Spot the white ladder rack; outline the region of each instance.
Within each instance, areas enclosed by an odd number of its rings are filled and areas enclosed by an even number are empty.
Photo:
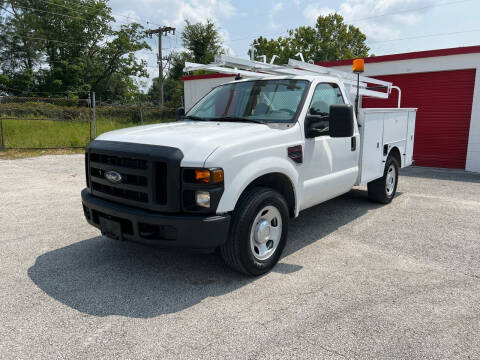
[[[239,75],[246,78],[263,78],[271,76],[292,75],[298,75],[319,76],[323,75],[334,76],[342,80],[345,85],[347,90],[351,95],[356,94],[357,88],[357,75],[352,73],[336,70],[330,68],[292,59],[289,59],[288,64],[283,66],[222,55],[215,57],[215,62],[208,64],[202,64],[187,62],[186,61],[184,71],[187,72],[198,70],[204,70],[233,75]],[[360,76],[359,91],[359,95],[385,99],[388,98],[393,86],[392,83],[376,79],[370,77]],[[385,89],[386,91],[379,91],[369,88],[368,84],[375,84],[377,88]]]

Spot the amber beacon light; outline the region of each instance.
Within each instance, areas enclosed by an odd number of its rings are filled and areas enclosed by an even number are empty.
[[[353,61],[353,72],[356,73],[363,73],[364,71],[364,59],[356,59],[354,60]]]
[[[358,116],[359,102],[359,95],[360,77],[360,73],[364,73],[364,59],[354,59],[353,62],[353,72],[357,74],[357,92],[355,102],[355,110],[356,116]]]

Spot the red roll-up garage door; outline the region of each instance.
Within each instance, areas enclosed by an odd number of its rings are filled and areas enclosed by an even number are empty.
[[[380,76],[373,77],[391,82],[401,88],[402,92],[401,106],[418,108],[416,120],[414,151],[413,157],[416,165],[435,167],[464,169],[466,160],[475,78],[475,69],[462,70]],[[369,98],[363,98],[363,107],[396,107],[397,98],[395,89],[388,100]]]

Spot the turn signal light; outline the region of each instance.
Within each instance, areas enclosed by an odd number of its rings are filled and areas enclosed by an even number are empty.
[[[211,181],[212,183],[216,183],[223,182],[224,180],[224,175],[223,170],[219,169],[218,169],[211,171],[212,176],[211,177]]]
[[[195,171],[195,179],[197,183],[210,183],[210,171],[206,169],[198,169],[196,170]]]
[[[224,174],[222,169],[215,169],[211,170],[207,169],[196,169],[194,170],[195,176],[195,183],[210,184],[219,183],[224,181]]]

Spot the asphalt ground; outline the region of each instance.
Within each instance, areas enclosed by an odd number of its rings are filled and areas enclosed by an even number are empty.
[[[82,154],[0,161],[0,359],[360,359],[480,359],[480,175],[459,171],[419,168],[402,170],[397,196],[390,205],[382,206],[367,201],[366,188],[358,188],[343,196],[305,211],[292,222],[288,245],[280,262],[270,274],[256,278],[248,278],[227,269],[216,254],[202,255],[179,250],[159,249],[104,238],[84,220],[79,194],[84,185],[84,162]]]

